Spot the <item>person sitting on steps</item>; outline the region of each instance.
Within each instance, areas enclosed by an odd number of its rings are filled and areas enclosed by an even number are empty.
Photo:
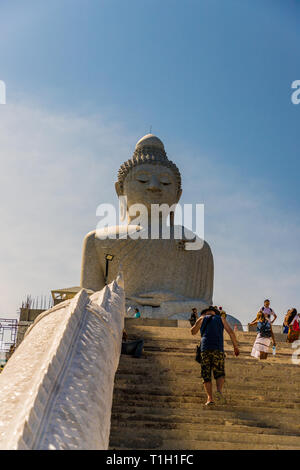
[[[130,355],[131,355],[135,358],[140,358],[142,354],[143,351],[144,341],[143,339],[140,339],[128,341],[128,336],[126,331],[124,328],[122,338],[122,343],[121,354]]]
[[[225,402],[222,391],[225,379],[225,364],[224,341],[224,328],[230,337],[234,350],[235,357],[239,355],[238,343],[235,335],[225,318],[220,316],[220,312],[215,307],[208,307],[202,311],[200,317],[191,329],[192,335],[196,335],[200,329],[201,337],[201,375],[203,379],[205,389],[207,396],[206,406],[214,404],[213,398],[211,374],[213,373],[217,388],[216,397],[217,401],[221,404]]]

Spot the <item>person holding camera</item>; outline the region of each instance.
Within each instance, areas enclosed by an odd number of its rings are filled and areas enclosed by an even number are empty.
[[[203,379],[204,387],[207,394],[207,400],[205,404],[207,406],[214,404],[212,388],[212,371],[216,384],[217,391],[215,396],[217,401],[221,404],[226,402],[222,394],[222,390],[225,379],[225,364],[224,341],[224,329],[229,335],[233,345],[235,357],[239,355],[238,343],[235,334],[224,317],[221,317],[219,310],[214,307],[208,307],[202,311],[200,317],[191,329],[192,335],[196,335],[200,329],[201,337],[200,351],[201,367],[201,375]]]

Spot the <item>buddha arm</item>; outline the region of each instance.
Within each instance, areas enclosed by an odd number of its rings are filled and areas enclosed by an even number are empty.
[[[83,249],[82,263],[81,274],[81,279],[80,286],[95,291],[101,290],[105,286],[104,275],[99,259],[99,256],[96,248],[95,239],[95,232],[91,232],[86,235],[84,240]]]

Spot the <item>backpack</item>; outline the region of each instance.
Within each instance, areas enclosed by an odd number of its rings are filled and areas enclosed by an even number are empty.
[[[269,338],[272,336],[271,331],[271,330],[270,326],[268,322],[259,322],[257,326],[257,330],[263,338],[264,337]]]

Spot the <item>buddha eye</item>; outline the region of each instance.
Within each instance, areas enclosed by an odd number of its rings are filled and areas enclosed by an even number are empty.
[[[160,183],[165,186],[170,185],[171,183],[171,181],[167,178],[164,177],[160,179]]]
[[[144,184],[148,182],[149,180],[149,176],[147,174],[141,173],[137,175],[136,176],[136,180],[141,183]]]
[[[159,181],[160,179],[160,184],[164,186],[167,186],[172,184],[172,182],[169,177],[168,175],[160,175]]]

